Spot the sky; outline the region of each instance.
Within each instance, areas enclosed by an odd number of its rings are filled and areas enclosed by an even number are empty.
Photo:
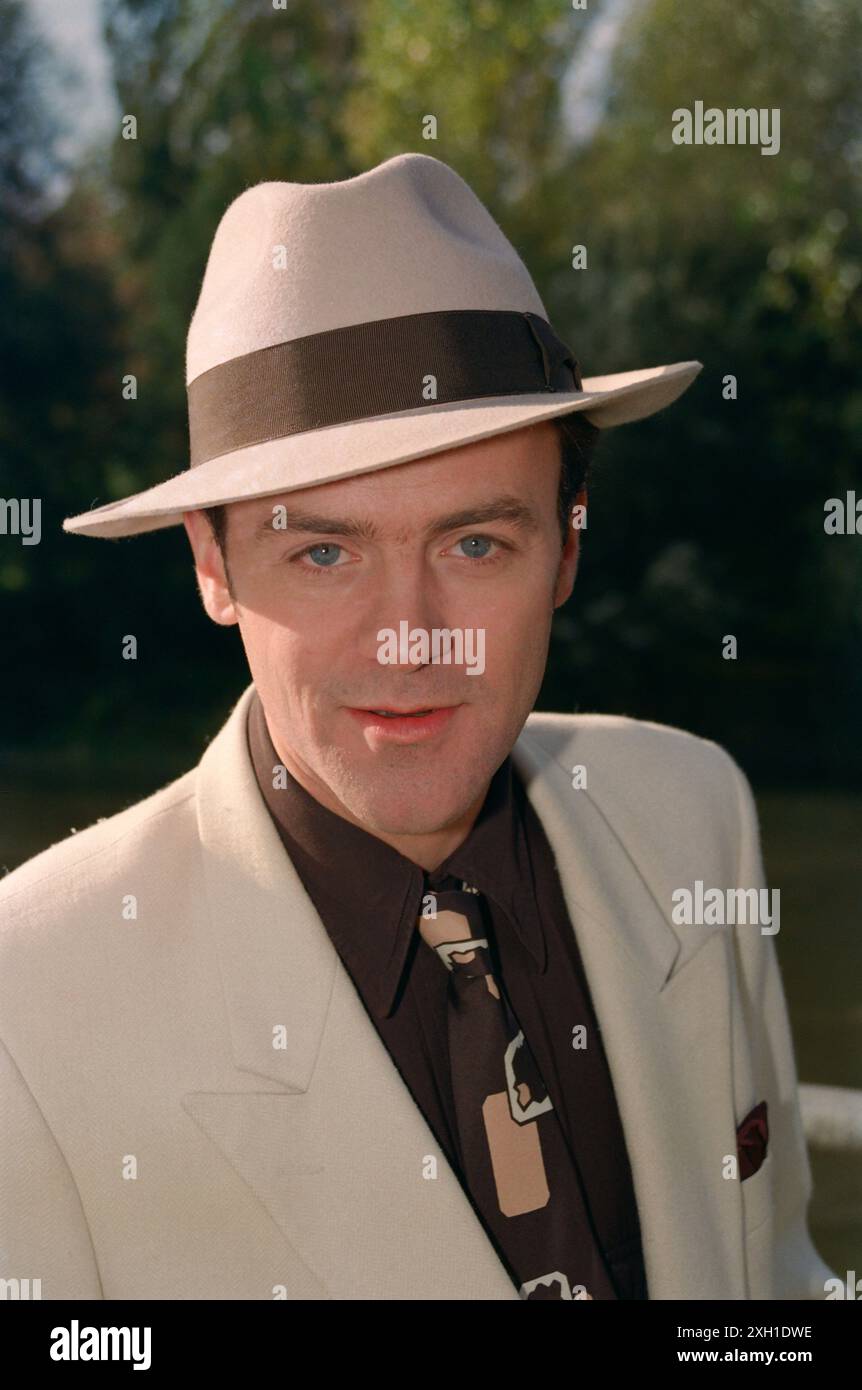
[[[563,116],[570,142],[574,147],[588,143],[600,124],[605,110],[608,88],[608,78],[616,46],[625,25],[634,12],[644,7],[646,0],[604,0],[587,29],[561,84],[561,101]]]
[[[100,0],[25,0],[35,23],[63,60],[75,70],[79,84],[78,90],[58,92],[58,106],[67,124],[68,134],[61,144],[61,153],[72,159],[91,142],[109,134],[116,125],[118,115],[110,80],[108,57],[100,33]],[[627,19],[646,0],[603,0],[590,15],[586,34],[564,77],[561,92],[563,120],[573,146],[589,142],[603,116],[608,71],[619,34]]]
[[[31,0],[27,0],[27,6],[35,24],[63,60],[75,69],[81,85],[75,93],[63,92],[58,94],[58,106],[67,121],[69,134],[61,148],[63,153],[72,156],[93,140],[108,132],[117,119],[107,54],[101,38],[99,23],[100,0]]]

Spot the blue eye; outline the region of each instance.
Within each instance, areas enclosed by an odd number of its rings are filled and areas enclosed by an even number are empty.
[[[485,558],[488,552],[487,548],[495,543],[488,537],[476,535],[463,538],[456,543],[460,545],[463,544],[470,547],[468,553],[471,558]],[[475,549],[478,544],[479,549]]]
[[[309,547],[305,554],[314,559],[316,554],[320,554],[321,561],[321,565],[315,567],[331,567],[337,558],[337,553],[341,553],[342,547],[329,543],[323,543]],[[316,566],[316,558],[314,561]]]

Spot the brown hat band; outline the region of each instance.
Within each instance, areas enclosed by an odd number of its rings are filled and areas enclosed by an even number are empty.
[[[485,310],[450,310],[406,315],[342,327],[293,339],[234,358],[199,375],[188,387],[191,467],[234,450],[308,430],[440,403],[545,391],[582,391],[579,363],[544,318],[529,312]]]

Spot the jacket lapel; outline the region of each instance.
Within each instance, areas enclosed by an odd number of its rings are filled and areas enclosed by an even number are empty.
[[[721,1178],[721,1158],[737,1152],[731,1037],[732,1000],[721,955],[728,947],[721,928],[698,927],[699,936],[680,941],[669,920],[673,885],[647,879],[661,870],[636,864],[629,847],[638,842],[635,826],[622,842],[615,823],[611,825],[585,790],[573,790],[567,762],[572,730],[553,716],[533,715],[513,751],[513,758],[555,853],[564,894],[588,978],[627,1143],[640,1219],[650,1299],[746,1298],[740,1182]]]
[[[221,972],[235,1070],[225,1076],[224,1090],[185,1094],[183,1107],[234,1166],[301,1257],[320,1291],[310,1296],[344,1299],[520,1299],[516,1290],[370,1019],[283,847],[257,787],[246,743],[246,714],[254,687],[249,686],[199,764],[198,817],[210,921]]]

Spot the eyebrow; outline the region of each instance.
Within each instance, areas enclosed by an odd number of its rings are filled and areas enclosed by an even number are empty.
[[[536,532],[539,528],[539,520],[532,508],[515,496],[503,495],[483,503],[466,507],[436,519],[426,527],[425,534],[429,539],[463,527],[498,521],[507,522],[523,533]],[[274,528],[272,514],[263,518],[253,532],[252,542],[256,543],[268,536],[280,536],[290,533],[321,533],[371,541],[380,539],[380,531],[374,523],[356,519],[340,518],[309,512],[287,512],[283,525]]]

